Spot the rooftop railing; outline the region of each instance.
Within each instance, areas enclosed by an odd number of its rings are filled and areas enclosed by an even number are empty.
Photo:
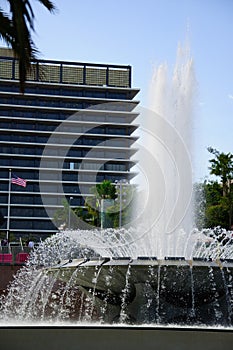
[[[73,62],[46,60],[37,60],[32,62],[31,70],[27,76],[27,81],[32,81],[50,83],[69,84],[80,85],[101,86],[127,88],[131,88],[131,66],[111,65],[88,63]],[[0,79],[15,80],[19,80],[19,66],[18,61],[15,57],[0,56]]]

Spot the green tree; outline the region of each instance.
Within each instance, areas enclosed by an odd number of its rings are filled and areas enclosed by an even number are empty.
[[[113,183],[109,180],[104,180],[103,182],[91,187],[90,190],[90,196],[86,197],[85,204],[86,209],[82,208],[78,208],[74,209],[75,214],[77,215],[83,220],[91,225],[96,227],[100,227],[101,225],[101,217],[100,213],[101,205],[101,200],[104,199],[115,199],[116,197],[116,189]]]
[[[120,206],[120,196],[119,189],[116,190],[116,200],[114,201],[114,205],[110,207],[107,209],[107,213],[111,219],[114,228],[118,228],[120,223],[120,207],[121,209],[121,225],[123,226],[130,223],[130,222],[133,217],[134,204],[136,199],[137,192],[136,190],[136,186],[127,184],[128,185],[123,185],[123,192],[121,200],[122,200],[122,204]]]
[[[81,207],[76,208],[71,210],[72,224],[72,228],[80,227],[80,223],[79,219],[95,227],[101,227],[101,199],[110,199],[115,200],[120,195],[117,192],[116,186],[109,180],[104,180],[103,182],[94,186],[90,188],[90,196],[86,197],[85,204],[85,208]],[[127,185],[125,189],[125,195],[123,199],[122,208],[122,225],[129,223],[131,218],[133,209],[132,202],[136,190],[135,186]],[[54,221],[58,227],[66,228],[68,226],[69,210],[69,204],[65,199],[62,203],[64,207],[57,210],[54,216]],[[105,214],[105,220],[110,222],[111,226],[116,228],[119,227],[119,218],[120,206],[119,201],[116,200],[112,206],[109,207],[104,214]]]
[[[96,193],[98,198],[101,199],[115,199],[117,196],[116,192],[116,188],[114,184],[109,180],[105,180],[101,183],[96,185]]]
[[[228,211],[228,223],[227,228],[231,229],[232,224],[233,198],[232,190],[233,168],[233,154],[229,153],[224,153],[210,147],[209,146],[208,151],[215,156],[210,160],[211,166],[209,167],[210,171],[210,174],[220,177],[222,189],[222,197],[218,205],[221,205],[215,210],[222,210],[224,213]]]
[[[21,92],[24,92],[24,86],[26,79],[27,74],[30,70],[31,66],[31,61],[36,59],[38,51],[32,38],[32,32],[35,32],[34,25],[34,21],[35,17],[33,9],[30,0],[7,0],[9,7],[9,13],[4,12],[0,7],[0,38],[8,44],[13,50],[15,55],[19,61],[19,72],[20,88]],[[47,9],[52,13],[55,9],[54,4],[49,0],[37,0]]]
[[[223,196],[227,196],[231,188],[231,183],[233,176],[233,154],[229,153],[224,153],[212,148],[213,147],[208,147],[208,151],[215,156],[211,159],[208,161],[212,164],[209,168],[210,172],[210,174],[220,177],[222,185]]]
[[[205,216],[206,214],[205,221],[205,227],[208,228],[213,228],[219,226],[222,228],[228,229],[229,228],[228,221],[228,206],[223,204],[224,203],[220,203],[220,204],[207,207],[206,209]]]
[[[231,228],[230,220],[230,207],[229,196],[223,196],[222,188],[222,184],[216,181],[204,181],[203,183],[199,183],[194,185],[194,199],[195,197],[194,206],[194,216],[195,224],[198,229],[209,228],[214,228],[218,226],[227,229]],[[231,191],[228,193],[232,193],[232,189]],[[232,220],[232,213],[231,218]]]
[[[79,210],[80,216],[83,220],[87,222],[91,225],[97,227],[101,226],[100,225],[99,205],[99,200],[96,198],[95,193],[96,193],[94,189],[93,190],[93,196],[87,197],[85,203],[85,205],[86,209],[82,209],[82,211]],[[75,213],[77,212],[75,208]]]
[[[224,197],[222,193],[222,185],[216,181],[204,182],[205,204],[205,219],[204,226],[207,228],[213,228],[219,226],[228,229],[229,227],[229,218],[228,216],[229,212],[228,208],[227,197]]]
[[[205,181],[203,185],[205,199],[206,205],[207,207],[212,206],[218,205],[220,202],[222,198],[222,186],[216,181]]]
[[[116,197],[116,189],[114,185],[110,180],[104,180],[103,182],[98,184],[95,186],[91,187],[90,191],[91,197],[87,197],[86,200],[86,204],[94,209],[98,211],[100,211],[101,201],[101,199],[115,199]]]

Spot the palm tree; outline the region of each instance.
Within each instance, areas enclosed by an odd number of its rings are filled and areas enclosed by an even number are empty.
[[[4,12],[0,7],[0,38],[4,40],[13,50],[15,55],[19,61],[19,70],[20,90],[23,94],[24,90],[24,86],[27,74],[30,70],[31,66],[31,61],[36,59],[38,51],[32,39],[31,34],[32,31],[35,31],[34,26],[34,12],[30,0],[6,0],[9,4],[9,14]],[[52,13],[55,9],[54,4],[49,0],[37,0],[46,8]]]

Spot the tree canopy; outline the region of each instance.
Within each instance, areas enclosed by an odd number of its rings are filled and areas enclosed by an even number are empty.
[[[220,177],[222,183],[223,195],[224,196],[226,196],[230,189],[230,185],[231,181],[233,178],[233,154],[220,152],[217,150],[209,146],[208,151],[215,156],[211,159],[209,161],[211,164],[209,168],[210,172],[210,174]]]
[[[219,226],[226,229],[232,229],[233,215],[232,206],[233,208],[233,185],[232,181],[233,177],[233,154],[220,152],[210,146],[208,150],[214,157],[209,160],[210,164],[209,168],[210,172],[210,175],[215,175],[218,181],[208,180],[201,184],[196,184],[194,188],[196,195],[196,204],[194,210],[196,224],[198,228],[213,228]]]

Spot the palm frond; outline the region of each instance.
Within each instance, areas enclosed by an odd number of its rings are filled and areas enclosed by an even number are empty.
[[[23,12],[24,16],[27,20],[32,30],[34,30],[34,16],[35,18],[34,13],[32,7],[30,3],[30,1],[26,0],[25,0],[22,5],[23,5]]]
[[[12,40],[13,34],[12,22],[10,18],[6,15],[0,7],[0,38],[1,38],[8,44],[10,44]]]
[[[12,16],[12,22],[14,30],[14,37],[11,44],[13,50],[16,56],[19,60],[19,66],[20,88],[21,92],[24,92],[24,87],[26,79],[27,74],[30,70],[31,60],[36,58],[36,51],[34,43],[31,37],[30,31],[27,25],[27,21],[32,29],[33,18],[29,16],[30,14],[25,7],[26,2],[18,0],[9,0],[10,4],[10,8]]]
[[[56,9],[55,5],[49,0],[37,0],[43,5],[51,12],[55,11]]]
[[[34,13],[31,4],[30,0],[7,0],[10,6],[10,16],[6,15],[0,8],[0,36],[5,42],[11,46],[15,54],[19,61],[19,70],[20,90],[23,94],[24,90],[24,87],[27,75],[31,68],[31,61],[36,60],[38,52],[34,43],[31,36],[31,31],[34,31]],[[38,0],[43,6],[51,12],[55,11],[55,7],[50,0]]]

